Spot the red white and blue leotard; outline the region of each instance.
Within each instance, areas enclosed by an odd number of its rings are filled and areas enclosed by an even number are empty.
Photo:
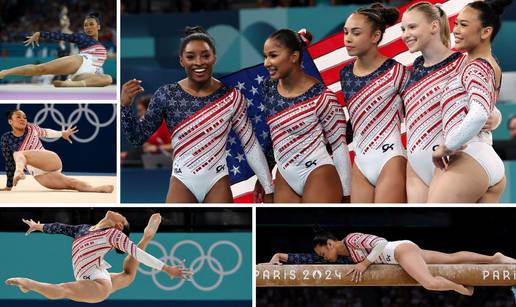
[[[388,241],[384,238],[369,234],[359,233],[350,233],[342,241],[346,247],[354,263],[359,263],[367,259],[370,263],[385,264],[398,264],[397,260],[395,257],[395,249],[401,244],[415,244],[408,240]]]
[[[114,248],[127,253],[140,262],[159,271],[163,268],[164,263],[156,258],[137,247],[125,234],[116,228],[112,228],[90,231],[91,225],[84,224],[80,225],[69,225],[58,223],[52,223],[43,225],[43,232],[49,234],[62,234],[74,238],[72,245],[72,253],[71,257],[74,274],[76,280],[111,279],[107,271],[111,267],[104,259],[105,255]]]
[[[273,153],[280,173],[294,191],[299,195],[303,195],[303,190],[308,176],[316,167],[327,164],[335,165],[341,181],[344,195],[350,195],[350,169],[349,154],[345,138],[346,122],[342,106],[338,102],[336,95],[320,83],[316,83],[302,95],[292,98],[286,98],[280,95],[277,89],[278,81],[267,79],[262,84],[264,105],[271,136]],[[326,143],[331,146],[333,154],[333,160],[326,148]]]
[[[183,90],[177,82],[163,86],[156,91],[143,118],[139,120],[131,107],[122,107],[121,114],[122,129],[131,143],[135,145],[142,145],[152,133],[158,129],[164,118],[172,137],[172,145],[174,154],[172,175],[182,181],[196,197],[199,202],[203,201],[206,195],[217,181],[228,174],[226,162],[226,145],[229,132],[232,128],[241,141],[248,163],[255,173],[267,194],[273,193],[272,179],[266,159],[253,131],[251,123],[246,112],[246,99],[237,89],[230,89],[223,85],[212,94],[204,97],[195,97]]]
[[[98,74],[102,72],[102,67],[107,58],[107,52],[105,47],[97,40],[83,33],[78,33],[68,34],[60,32],[45,32],[41,31],[39,36],[43,39],[49,39],[59,41],[61,40],[77,44],[80,50],[79,53],[83,58],[83,63],[79,69],[75,74],[84,73],[94,73]]]
[[[444,60],[434,65],[427,67],[424,66],[424,59],[421,55],[414,62],[409,82],[406,88],[402,93],[402,97],[405,105],[407,137],[407,155],[408,161],[415,172],[422,179],[425,184],[429,186],[435,170],[432,160],[432,152],[437,146],[443,142],[443,138],[442,117],[440,104],[445,88],[450,80],[455,77],[466,63],[466,56],[458,52],[455,52]]]
[[[354,62],[343,67],[340,73],[341,86],[349,113],[353,129],[353,140],[355,155],[355,164],[372,185],[375,185],[384,165],[392,158],[396,156],[406,156],[401,141],[401,121],[403,117],[403,104],[400,93],[408,81],[409,74],[406,68],[401,64],[389,58],[375,71],[365,76],[356,76],[353,72]]]
[[[489,186],[493,186],[503,179],[505,171],[503,162],[492,147],[492,135],[490,131],[481,131],[494,108],[497,98],[497,93],[495,71],[488,61],[478,58],[468,63],[460,72],[456,78],[450,80],[442,99],[441,104],[445,139],[444,143],[449,150],[457,150],[463,145],[467,145],[463,151],[472,157],[484,168],[489,180]]]
[[[58,138],[62,136],[61,132],[50,129],[41,128],[37,125],[30,123],[28,123],[23,135],[19,137],[15,136],[12,132],[7,132],[2,135],[1,141],[2,151],[5,161],[7,180],[7,187],[11,188],[13,184],[13,179],[16,166],[13,156],[14,152],[18,151],[35,150],[44,150],[44,148],[40,138]],[[46,172],[35,168],[27,164],[26,168],[33,176],[37,176]]]

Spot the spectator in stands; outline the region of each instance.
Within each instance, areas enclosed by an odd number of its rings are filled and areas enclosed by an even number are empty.
[[[508,128],[511,138],[511,140],[516,140],[516,115],[512,115],[508,121]]]

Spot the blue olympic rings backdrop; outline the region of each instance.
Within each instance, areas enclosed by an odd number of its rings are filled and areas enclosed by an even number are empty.
[[[241,301],[245,305],[252,300],[252,233],[158,233],[147,249],[149,253],[170,265],[186,259],[185,265],[195,273],[191,281],[187,282],[180,279],[169,279],[166,274],[155,271],[141,264],[135,279],[132,284],[110,296],[110,300],[171,300],[222,301]],[[74,281],[71,259],[71,249],[72,239],[66,236],[35,233],[28,236],[20,232],[0,233],[2,245],[11,247],[9,253],[0,253],[0,267],[0,307],[3,300],[16,299],[31,300],[44,299],[41,295],[33,293],[22,294],[17,288],[3,285],[3,281],[11,277],[25,277],[44,282],[55,283]],[[120,255],[111,250],[105,259],[111,265],[110,272],[121,272],[123,261],[126,255]],[[142,233],[134,233],[129,237],[136,244],[139,240]]]
[[[116,173],[116,126],[117,110],[115,104],[52,104],[2,104],[0,107],[2,119],[0,125],[0,135],[11,130],[5,115],[6,111],[19,108],[26,113],[29,122],[37,124],[41,127],[57,130],[61,130],[70,126],[76,126],[79,132],[72,137],[73,145],[62,139],[44,140],[43,145],[45,149],[56,152],[63,162],[63,172],[112,173]],[[5,172],[5,162],[2,156],[0,160],[0,172]]]

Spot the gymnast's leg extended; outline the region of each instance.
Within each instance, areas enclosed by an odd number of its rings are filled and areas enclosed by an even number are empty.
[[[129,254],[124,261],[123,268],[123,272],[110,274],[112,283],[111,293],[121,289],[129,286],[133,282],[136,275],[139,264],[139,262],[131,256]],[[145,250],[148,244],[154,237],[161,222],[161,217],[159,213],[154,213],[150,218],[148,224],[144,230],[143,236],[140,241],[137,245],[140,249]]]
[[[96,192],[111,193],[114,188],[112,185],[106,185],[94,187],[82,181],[68,177],[60,173],[62,166],[61,160],[57,154],[51,151],[45,150],[30,150],[26,151],[19,151],[14,153],[13,156],[16,164],[16,168],[13,183],[16,187],[18,181],[25,178],[24,170],[27,165],[34,167],[45,172],[44,174],[36,175],[34,178],[42,185],[50,189],[69,189],[76,190],[80,192]]]
[[[67,75],[75,73],[81,66],[83,61],[83,57],[79,55],[72,55],[59,58],[46,63],[36,65],[30,64],[12,68],[0,71],[0,79],[13,75],[30,76],[49,75],[47,74],[58,75]]]
[[[45,283],[26,278],[11,278],[6,280],[6,284],[11,285],[18,286],[21,291],[25,293],[29,291],[33,291],[42,295],[51,300],[68,299],[79,302],[92,303],[97,303],[105,300],[109,295],[111,291],[111,281],[105,279],[87,280],[83,280],[65,283],[53,284]]]
[[[53,85],[57,87],[102,87],[107,86],[112,84],[112,76],[105,74],[101,74],[85,73],[74,76],[72,79],[63,81],[59,80],[53,81]]]
[[[438,291],[444,291],[453,290],[464,295],[472,295],[474,290],[473,287],[466,287],[449,280],[441,276],[433,276],[430,272],[423,256],[422,250],[416,245],[412,243],[405,243],[398,246],[395,251],[395,257],[399,264],[405,271],[409,275],[413,278],[427,290]]]

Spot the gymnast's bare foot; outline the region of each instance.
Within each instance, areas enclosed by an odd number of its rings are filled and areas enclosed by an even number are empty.
[[[13,182],[13,186],[16,186],[20,180],[21,180],[25,179],[25,175],[23,171],[16,171],[14,175]]]
[[[5,78],[6,74],[4,70],[0,70],[0,80],[4,78]]]
[[[55,87],[85,87],[86,85],[84,81],[83,80],[79,81],[65,80],[66,81],[56,80],[52,82]]]
[[[161,215],[158,213],[154,213],[150,218],[147,226],[145,227],[143,236],[145,240],[150,240],[154,237],[161,222]]]
[[[516,259],[506,256],[499,252],[498,252],[493,255],[494,260],[493,263],[498,264],[516,264]]]
[[[19,287],[20,291],[24,292],[22,293],[27,293],[29,290],[29,285],[31,281],[30,279],[24,278],[11,278],[9,279],[8,279],[4,282],[8,285],[11,285]]]
[[[112,185],[103,185],[94,188],[94,192],[103,193],[112,193],[114,189],[114,186]]]
[[[468,296],[472,296],[474,292],[474,287],[470,286],[465,286],[463,287],[467,290],[464,292],[459,292],[462,294]]]

